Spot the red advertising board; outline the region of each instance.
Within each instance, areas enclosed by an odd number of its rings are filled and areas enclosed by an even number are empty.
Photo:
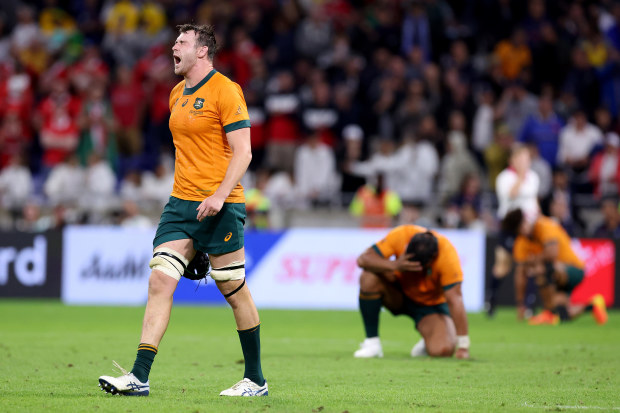
[[[592,297],[596,294],[601,294],[605,299],[607,306],[612,306],[614,302],[615,280],[615,247],[612,240],[600,239],[579,239],[573,241],[573,247],[579,256],[583,259],[586,264],[585,275],[584,280],[576,287],[571,296],[571,302],[577,304],[589,304]]]

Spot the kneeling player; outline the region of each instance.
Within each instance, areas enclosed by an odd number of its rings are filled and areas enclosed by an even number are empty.
[[[517,235],[513,252],[513,258],[516,263],[515,274],[516,297],[518,302],[523,298],[525,285],[524,279],[528,276],[535,278],[545,310],[536,316],[531,318],[529,323],[534,325],[543,324],[555,324],[573,319],[582,314],[590,306],[570,304],[570,294],[583,281],[585,265],[572,248],[570,237],[561,226],[550,218],[541,215],[533,222],[528,222],[519,208],[507,214],[503,223],[505,229]],[[592,299],[592,305],[593,315],[598,324],[604,324],[607,320],[607,313],[604,298],[600,295],[595,295]]]
[[[461,292],[462,271],[456,250],[447,238],[419,226],[409,225],[396,227],[382,240],[365,251],[357,260],[358,264],[363,270],[360,279],[359,303],[366,334],[366,338],[354,355],[359,358],[382,357],[383,353],[378,333],[379,315],[383,305],[395,315],[407,315],[413,319],[423,339],[412,348],[411,356],[426,355],[441,357],[449,357],[456,353],[456,358],[469,358],[469,343],[467,319]]]

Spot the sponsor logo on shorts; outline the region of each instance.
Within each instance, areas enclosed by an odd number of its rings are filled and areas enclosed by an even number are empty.
[[[231,239],[232,235],[232,232],[230,232],[225,236],[224,241],[227,242]]]
[[[205,100],[202,98],[196,98],[196,100],[193,105],[194,108],[197,109],[197,110],[202,108]]]

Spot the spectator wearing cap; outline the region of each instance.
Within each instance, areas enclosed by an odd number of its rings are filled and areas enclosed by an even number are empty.
[[[620,194],[620,163],[619,159],[620,153],[620,137],[614,132],[608,132],[605,137],[604,150],[595,155],[590,164],[589,173],[590,180],[594,186],[594,193],[599,197],[607,195],[615,195]]]

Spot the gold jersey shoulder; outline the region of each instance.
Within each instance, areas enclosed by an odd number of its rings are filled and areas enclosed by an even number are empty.
[[[184,80],[174,87],[170,96],[170,106],[171,114],[169,124],[176,150],[175,163],[175,178],[172,196],[187,200],[200,201],[213,193],[222,182],[232,156],[232,152],[225,134],[239,129],[251,127],[246,104],[240,86],[213,69],[201,82],[191,88],[187,88]],[[240,203],[245,202],[242,186],[238,183],[225,202]]]

